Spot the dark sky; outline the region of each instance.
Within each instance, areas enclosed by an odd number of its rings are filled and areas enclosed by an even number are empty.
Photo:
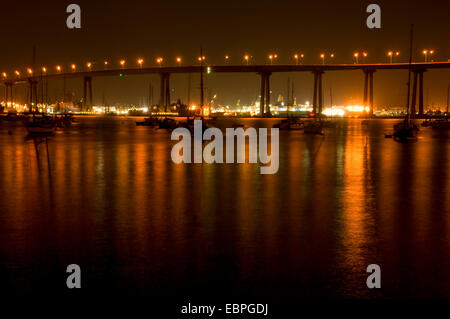
[[[224,55],[229,54],[233,64],[243,63],[242,56],[247,53],[253,56],[252,63],[267,63],[267,55],[274,52],[279,55],[279,64],[293,63],[292,56],[295,52],[305,53],[305,63],[320,63],[319,53],[335,53],[334,63],[351,63],[353,52],[365,50],[370,54],[366,62],[386,62],[388,48],[401,51],[399,61],[407,62],[410,23],[415,23],[415,61],[423,61],[422,49],[429,48],[435,49],[434,60],[447,61],[450,57],[450,1],[418,1],[414,0],[376,1],[336,1],[238,0],[218,1],[154,0],[136,1],[73,0],[68,1],[19,1],[2,3],[0,24],[3,44],[0,55],[0,71],[11,72],[31,65],[33,44],[37,46],[37,62],[53,70],[56,64],[67,66],[73,62],[80,66],[90,61],[100,64],[106,59],[115,65],[123,57],[131,66],[139,56],[144,58],[146,66],[152,65],[158,56],[164,57],[167,64],[175,64],[175,56],[182,56],[185,64],[194,64],[201,44],[209,64],[222,64]],[[94,79],[94,103],[100,103],[103,91],[109,102],[136,103],[148,96],[148,84],[153,82],[156,97],[159,80],[155,75],[138,77]],[[243,104],[254,100],[258,94],[259,81],[256,75],[226,75],[214,74],[208,77],[208,86],[222,104],[234,104],[239,98]],[[358,103],[362,100],[363,75],[360,71],[327,73],[324,77],[325,90],[333,89],[334,100],[337,104]],[[375,102],[377,106],[402,104],[405,98],[406,71],[382,71],[375,74]],[[312,74],[278,74],[272,77],[273,99],[285,92],[288,75],[295,81],[295,94],[299,103],[312,98]],[[450,70],[426,72],[425,83],[429,104],[445,104],[446,89],[450,79]],[[80,4],[82,11],[82,30],[69,30],[66,26],[66,6],[71,3]],[[370,31],[365,24],[367,14],[364,9],[371,3],[378,3],[382,10],[382,29]],[[172,77],[173,97],[186,98],[187,75],[180,75]],[[80,96],[82,80],[71,80],[67,85]],[[62,86],[56,81],[51,85],[50,96],[61,96]],[[193,79],[193,100],[198,94],[198,79]],[[326,93],[325,104],[330,103]]]

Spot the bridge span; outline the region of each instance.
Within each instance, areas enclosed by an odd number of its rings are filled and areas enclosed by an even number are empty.
[[[364,72],[364,105],[369,105],[371,115],[373,111],[373,77],[375,72],[381,70],[406,70],[411,69],[413,76],[411,114],[416,114],[417,95],[419,99],[418,115],[423,117],[423,74],[429,69],[450,69],[450,62],[428,62],[426,63],[389,63],[367,64],[329,64],[299,65],[222,65],[200,66],[183,66],[136,68],[124,68],[100,70],[93,70],[78,72],[60,72],[52,73],[46,72],[39,75],[17,77],[13,79],[3,79],[0,84],[5,86],[7,102],[12,96],[13,85],[26,84],[30,85],[30,103],[38,103],[37,84],[41,81],[62,78],[82,78],[84,83],[83,109],[89,109],[92,105],[92,78],[106,76],[125,76],[149,74],[159,74],[161,80],[159,106],[166,110],[170,104],[170,74],[202,73],[206,72],[219,73],[254,73],[261,76],[260,113],[265,114],[270,114],[270,77],[272,73],[299,72],[312,72],[314,77],[313,113],[321,113],[323,108],[322,79],[324,73],[328,71],[352,71],[359,70]]]

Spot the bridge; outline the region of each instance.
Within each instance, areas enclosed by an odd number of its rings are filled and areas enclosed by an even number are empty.
[[[331,64],[309,65],[231,65],[156,67],[144,68],[125,68],[102,70],[94,70],[79,72],[72,72],[42,73],[38,75],[18,77],[9,80],[3,79],[0,84],[5,86],[6,102],[11,98],[13,85],[28,84],[30,88],[30,105],[38,101],[37,86],[38,82],[50,79],[65,78],[82,78],[84,83],[83,109],[92,107],[92,78],[106,76],[160,74],[160,96],[158,105],[166,111],[170,104],[170,74],[202,73],[206,71],[214,73],[254,73],[261,76],[260,113],[265,114],[270,113],[270,76],[274,73],[297,72],[312,72],[314,80],[313,112],[321,114],[323,107],[322,78],[324,73],[328,71],[348,71],[361,70],[364,75],[364,105],[369,105],[370,109],[369,113],[373,114],[373,79],[375,71],[384,70],[406,70],[410,69],[413,74],[411,114],[416,114],[416,105],[418,95],[418,115],[423,117],[423,85],[424,73],[430,69],[450,69],[450,62],[428,62],[424,63],[389,63],[367,64]]]

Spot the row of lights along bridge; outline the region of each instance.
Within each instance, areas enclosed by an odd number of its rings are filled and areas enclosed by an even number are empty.
[[[353,55],[354,59],[353,63],[358,64],[365,61],[368,56],[368,52],[364,51],[362,52],[355,52]],[[328,63],[334,59],[335,55],[334,53],[329,54],[321,53],[319,56],[322,64]],[[433,62],[432,57],[436,51],[432,50],[423,50],[422,53],[424,56],[424,62]],[[388,51],[387,56],[389,59],[389,63],[394,63],[394,58],[400,55],[400,51]],[[293,54],[293,59],[296,65],[302,64],[305,54]],[[269,54],[267,58],[269,63],[272,65],[278,60],[278,54]],[[243,60],[248,66],[253,57],[247,54],[243,56]],[[158,66],[162,67],[164,62],[164,58],[159,57],[154,60]],[[137,66],[142,69],[144,62],[144,58],[137,58]],[[94,63],[90,62],[86,62],[86,70],[89,71],[93,70]],[[119,61],[120,68],[125,68],[127,62],[123,59]],[[175,62],[181,67],[183,59],[180,57],[176,57]],[[69,69],[73,72],[77,71],[77,64],[71,64]],[[55,68],[56,72],[62,72],[63,68],[58,64]],[[20,77],[21,75],[20,70],[15,70],[13,75]],[[197,59],[201,63],[206,60],[206,56],[202,56]],[[103,64],[105,71],[109,65],[109,61],[104,61]],[[32,68],[27,68],[27,73],[30,75],[34,74]],[[7,72],[2,72],[2,78],[5,80],[8,76]],[[225,62],[230,62],[230,56],[225,54]],[[42,73],[47,73],[47,67],[42,67],[41,69]],[[361,57],[362,61],[359,61]]]

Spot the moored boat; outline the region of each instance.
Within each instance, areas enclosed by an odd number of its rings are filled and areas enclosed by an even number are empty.
[[[432,128],[437,129],[450,129],[450,121],[449,123],[448,119],[439,119],[434,121],[430,124]]]
[[[56,129],[57,123],[54,118],[44,116],[39,118],[34,116],[33,118],[30,118],[25,121],[25,126],[27,130],[30,134],[45,135],[49,135],[54,133]]]
[[[398,123],[394,125],[394,133],[392,134],[395,141],[403,143],[414,142],[418,140],[417,135],[419,130],[418,126],[410,122],[409,119],[405,119],[405,121]]]
[[[304,125],[304,122],[296,118],[289,118],[282,120],[280,123],[276,124],[272,127],[277,128],[278,128],[281,130],[299,130],[303,129]]]
[[[323,135],[323,126],[321,121],[309,121],[304,124],[304,133],[306,134],[310,134]]]

